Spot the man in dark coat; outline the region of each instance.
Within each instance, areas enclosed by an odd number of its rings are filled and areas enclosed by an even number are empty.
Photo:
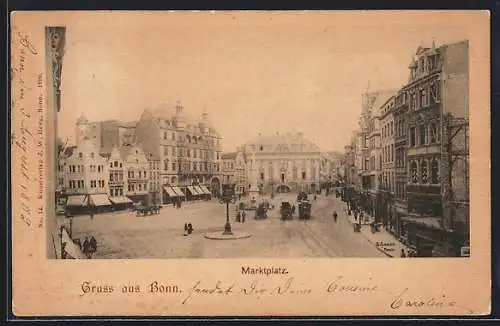
[[[88,236],[87,238],[86,236],[83,245],[83,253],[85,254],[88,259],[90,259],[91,256],[90,243]]]
[[[96,253],[97,249],[97,242],[94,236],[91,236],[90,243],[90,250],[92,255]]]

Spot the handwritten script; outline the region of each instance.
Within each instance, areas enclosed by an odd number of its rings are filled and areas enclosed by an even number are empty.
[[[349,280],[345,277],[340,275],[333,278],[332,280],[313,287],[297,280],[293,277],[287,277],[271,282],[266,279],[251,279],[247,281],[231,282],[220,280],[208,282],[200,279],[184,288],[178,284],[170,282],[152,281],[146,284],[127,284],[119,285],[107,283],[95,283],[88,281],[82,282],[80,286],[80,296],[103,295],[107,296],[118,293],[125,294],[129,296],[133,294],[147,294],[157,296],[178,298],[181,304],[185,305],[196,299],[213,300],[224,297],[235,297],[261,300],[266,297],[296,298],[297,299],[310,297],[320,295],[323,301],[335,296],[339,298],[350,296],[368,304],[370,299],[380,301],[380,296],[391,298],[387,308],[395,311],[398,310],[412,314],[417,310],[428,312],[443,310],[447,312],[451,310],[473,314],[472,310],[466,306],[461,304],[442,293],[437,295],[425,297],[418,297],[411,294],[408,288],[394,292],[382,289],[369,277],[363,281]],[[389,293],[397,293],[392,298]]]
[[[43,74],[33,74],[28,68],[30,64],[34,66],[34,62],[39,52],[30,40],[27,34],[18,32],[13,35],[11,78],[13,92],[11,98],[14,118],[13,131],[11,136],[14,156],[13,164],[18,164],[13,168],[20,172],[14,186],[18,188],[16,196],[20,199],[17,218],[21,219],[27,227],[35,223],[39,227],[43,227],[43,206],[33,209],[34,196],[42,200],[40,194],[34,195],[30,187],[33,182],[43,183],[43,174],[34,173],[34,165],[32,153],[37,152],[39,161],[44,165],[43,116]],[[34,222],[34,215],[40,217],[38,223]],[[39,167],[40,162],[36,162]]]

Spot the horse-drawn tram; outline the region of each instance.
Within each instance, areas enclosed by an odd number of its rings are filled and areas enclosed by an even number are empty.
[[[288,202],[282,202],[280,208],[280,209],[281,220],[289,220],[293,219],[293,212],[292,205]]]
[[[311,203],[307,200],[302,200],[298,203],[299,219],[302,220],[309,220],[311,217]]]

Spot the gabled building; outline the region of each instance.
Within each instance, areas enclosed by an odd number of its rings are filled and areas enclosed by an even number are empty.
[[[70,153],[68,152],[65,160],[64,171],[65,179],[64,184],[67,197],[66,206],[69,212],[74,214],[85,213],[89,213],[89,207],[93,206],[98,210],[104,210],[109,209],[112,205],[108,198],[108,191],[109,187],[108,180],[108,163],[106,158],[100,155],[98,148],[95,143],[90,139],[81,139],[78,146],[73,147]]]
[[[109,197],[110,201],[114,204],[117,209],[123,209],[131,205],[134,202],[126,196],[127,192],[127,176],[124,161],[118,148],[114,147],[108,157],[109,185]]]
[[[124,175],[126,175],[126,187],[124,190],[126,196],[130,199],[137,203],[149,204],[150,199],[149,196],[149,190],[150,178],[149,173],[150,169],[147,155],[139,144],[128,144],[119,148],[121,158],[122,158],[124,166]]]

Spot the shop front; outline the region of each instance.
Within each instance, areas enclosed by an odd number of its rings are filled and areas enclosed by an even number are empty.
[[[99,213],[108,212],[113,210],[113,205],[111,201],[109,199],[107,194],[91,194],[93,195],[89,195],[89,202],[93,210],[93,213]]]
[[[148,202],[149,198],[149,194],[148,193],[144,193],[142,194],[127,194],[126,198],[127,197],[131,200],[136,204],[140,204],[144,205]]]
[[[133,201],[128,198],[124,196],[115,196],[113,197],[109,197],[109,199],[113,205],[114,210],[125,210],[131,208],[133,205]]]
[[[70,215],[84,215],[89,213],[88,204],[88,196],[86,195],[69,195],[67,199],[66,208],[67,214]]]
[[[407,245],[416,251],[418,257],[455,257],[460,256],[460,248],[463,242],[459,234],[441,228],[438,218],[427,218],[405,217],[403,220],[407,235]]]

